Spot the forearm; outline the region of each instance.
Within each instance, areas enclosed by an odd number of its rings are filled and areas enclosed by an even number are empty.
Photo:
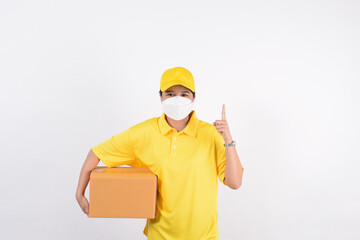
[[[76,198],[77,198],[84,195],[85,191],[90,179],[90,174],[93,169],[98,165],[99,161],[100,161],[92,151],[91,149],[82,167],[80,174],[77,188],[76,193]]]
[[[85,190],[88,184],[90,179],[90,174],[92,172],[83,168],[82,169],[79,178],[78,184],[76,192],[76,198],[81,197],[79,196],[84,196]]]
[[[225,148],[226,156],[225,175],[226,185],[233,189],[237,189],[241,186],[243,173],[243,168],[237,153],[235,146],[230,146]],[[230,139],[225,142],[228,143],[232,142],[232,139]]]

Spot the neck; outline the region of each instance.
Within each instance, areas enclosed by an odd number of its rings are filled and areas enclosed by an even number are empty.
[[[192,114],[191,112],[187,117],[181,120],[176,120],[169,118],[165,115],[165,118],[169,125],[174,128],[179,132],[186,128],[188,121],[189,121]]]

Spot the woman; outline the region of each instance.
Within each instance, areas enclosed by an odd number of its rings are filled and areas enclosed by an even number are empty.
[[[108,167],[127,165],[134,167],[149,167],[152,172],[158,176],[158,188],[155,219],[147,219],[143,232],[150,240],[169,240],[176,239],[197,240],[218,239],[217,213],[217,198],[218,184],[217,177],[224,184],[233,189],[238,189],[242,183],[243,168],[238,157],[225,116],[225,109],[223,104],[221,120],[217,120],[211,124],[198,119],[193,109],[195,97],[195,86],[192,74],[186,69],[181,67],[167,69],[162,75],[160,85],[160,99],[162,104],[163,114],[159,117],[154,117],[133,126],[92,148],[87,157],[81,171],[76,196],[78,202],[84,213],[88,214],[88,202],[84,195],[85,190],[88,183],[91,170],[95,168],[100,160]]]

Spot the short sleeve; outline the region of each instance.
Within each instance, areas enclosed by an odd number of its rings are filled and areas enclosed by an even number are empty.
[[[226,153],[224,144],[225,142],[221,134],[216,130],[215,137],[215,151],[216,151],[215,155],[217,168],[217,175],[220,181],[225,185],[227,185],[224,183],[225,175],[226,157]],[[243,172],[244,171],[244,167],[242,167]]]
[[[117,135],[116,135],[93,147],[92,146],[92,150],[97,157],[108,167],[112,167],[124,165],[134,166],[136,163],[134,155],[133,148],[130,138],[131,128],[128,129]]]

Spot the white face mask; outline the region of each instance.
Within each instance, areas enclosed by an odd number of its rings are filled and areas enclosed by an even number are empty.
[[[162,108],[164,113],[169,117],[175,120],[181,120],[188,116],[188,114],[192,111],[194,106],[194,102],[189,99],[185,97],[177,96],[173,97],[172,97],[165,99],[167,100],[162,101]]]

